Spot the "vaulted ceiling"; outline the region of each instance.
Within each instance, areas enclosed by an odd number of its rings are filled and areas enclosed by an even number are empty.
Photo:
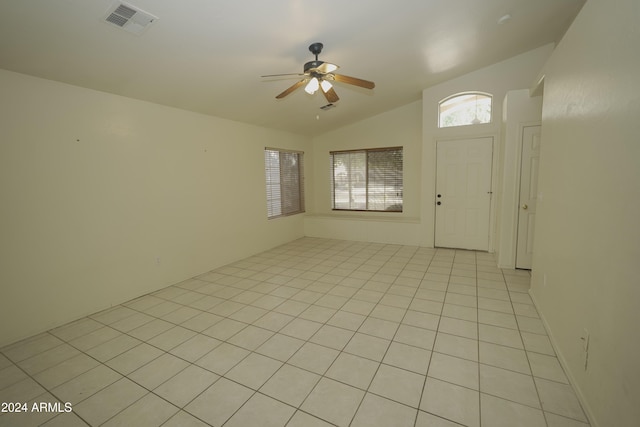
[[[128,4],[158,18],[138,36],[104,21],[115,0],[1,0],[0,5],[0,68],[106,92],[238,121],[308,135],[316,135],[420,99],[422,90],[428,87],[560,39],[586,0],[324,0],[320,2],[304,0],[126,0]],[[325,48],[318,59],[340,65],[340,73],[376,82],[375,89],[369,90],[337,82],[333,85],[340,99],[332,109],[320,110],[328,102],[320,92],[310,96],[301,88],[279,101],[274,97],[297,81],[298,76],[262,78],[265,74],[302,73],[304,63],[315,59],[307,47],[314,42],[322,42]],[[499,22],[506,14],[511,16],[504,22]]]

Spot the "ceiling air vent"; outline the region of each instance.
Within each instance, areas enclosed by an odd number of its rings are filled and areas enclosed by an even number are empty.
[[[146,29],[151,24],[158,18],[129,4],[117,2],[106,12],[105,22],[115,25],[125,30],[138,35],[142,34]]]
[[[336,104],[330,103],[320,107],[320,109],[325,111],[330,109],[336,106],[334,105]]]

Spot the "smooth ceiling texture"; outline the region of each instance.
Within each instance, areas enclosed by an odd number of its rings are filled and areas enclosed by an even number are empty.
[[[159,18],[141,35],[135,35],[104,22],[105,13],[115,2],[110,0],[3,0],[0,4],[0,68],[93,89],[247,123],[308,135],[316,135],[417,100],[425,88],[560,39],[583,5],[585,0],[351,0],[347,1],[265,0],[133,0],[126,2]],[[312,96],[300,89],[282,100],[276,100],[275,96],[297,81],[296,77],[260,78],[266,74],[302,72],[303,63],[314,59],[307,47],[314,42],[325,43],[320,59],[340,65],[339,73],[374,81],[377,87],[371,91],[339,83],[334,87],[341,99],[334,108],[324,111],[319,108],[328,102],[319,92]],[[502,24],[497,23],[507,13],[513,18]]]

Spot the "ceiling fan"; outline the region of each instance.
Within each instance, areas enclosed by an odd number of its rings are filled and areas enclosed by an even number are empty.
[[[306,84],[305,91],[310,94],[313,94],[320,89],[329,103],[334,103],[340,99],[333,88],[332,81],[349,84],[372,90],[375,86],[374,82],[339,74],[334,73],[339,67],[334,64],[318,60],[318,56],[321,52],[323,47],[322,43],[317,42],[310,45],[308,50],[315,55],[315,61],[310,61],[304,64],[304,73],[277,74],[260,76],[263,77],[273,77],[295,75],[305,77],[275,97],[280,100],[300,87]]]

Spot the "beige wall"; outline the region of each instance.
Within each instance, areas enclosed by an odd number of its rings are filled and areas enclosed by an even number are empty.
[[[421,102],[417,101],[379,115],[322,135],[313,139],[314,165],[314,192],[309,196],[313,198],[313,209],[309,211],[305,218],[305,234],[309,236],[389,243],[420,244],[420,234],[415,231],[419,227],[421,175]],[[404,192],[404,204],[402,213],[385,212],[331,212],[331,174],[329,156],[330,151],[386,147],[403,146]]]
[[[545,70],[538,209],[536,225],[532,295],[547,325],[560,357],[589,412],[594,427],[636,427],[640,419],[640,307],[640,138],[640,65],[638,21],[640,17],[640,4],[635,0],[621,0],[610,2],[591,0],[584,7],[554,53]],[[581,336],[585,327],[590,333],[588,368],[584,370],[584,363]]]
[[[177,282],[225,264],[303,236],[303,215],[267,221],[263,148],[267,146],[306,150],[308,141],[302,137],[179,110],[0,70],[0,202],[0,346]]]
[[[433,247],[434,243],[435,206],[435,147],[438,140],[487,136],[494,138],[494,189],[498,188],[500,181],[498,165],[501,160],[499,142],[501,131],[502,101],[508,91],[515,89],[528,89],[534,82],[537,75],[552,51],[553,45],[547,45],[458,78],[424,90],[421,100],[320,136],[313,139],[314,165],[313,186],[313,209],[305,216],[305,235],[319,237],[338,238]],[[392,213],[331,212],[329,151],[392,146],[405,146],[404,157],[404,213]],[[494,94],[494,119],[491,124],[477,125],[445,129],[437,129],[437,110],[439,101],[450,95],[467,91],[482,91]],[[492,204],[492,233],[495,233],[496,203]],[[491,251],[494,246],[492,236]]]
[[[492,187],[493,194],[497,196],[503,178],[500,174],[501,166],[504,161],[504,153],[499,149],[502,129],[503,101],[509,91],[520,89],[529,89],[533,84],[540,70],[553,50],[553,45],[547,45],[509,59],[425,90],[423,92],[423,135],[422,166],[423,170],[422,213],[422,220],[424,224],[424,242],[428,245],[434,245],[435,204],[436,148],[437,141],[481,137],[492,137],[494,153],[493,160]],[[488,124],[474,125],[439,129],[437,125],[438,105],[441,100],[455,93],[478,91],[493,94],[492,122]],[[496,250],[496,231],[502,225],[496,222],[498,208],[497,197],[493,197],[491,205],[491,218],[489,252]]]

